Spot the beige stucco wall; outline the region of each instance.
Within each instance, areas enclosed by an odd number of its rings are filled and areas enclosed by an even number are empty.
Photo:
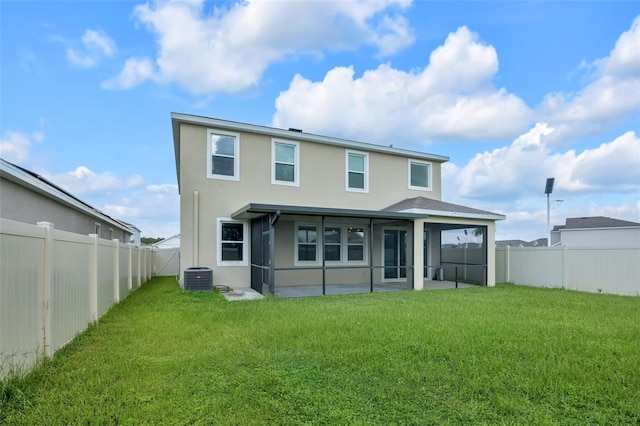
[[[288,140],[300,143],[300,168],[299,187],[271,184],[271,159],[272,137],[253,133],[241,133],[239,137],[240,163],[239,181],[207,179],[207,127],[183,123],[180,126],[181,256],[181,277],[185,268],[196,266],[211,267],[214,271],[214,284],[223,284],[237,288],[250,286],[250,266],[218,266],[216,259],[216,234],[218,218],[230,218],[231,214],[250,203],[257,203],[304,206],[372,210],[379,210],[406,198],[422,196],[434,199],[441,199],[441,163],[432,161],[432,191],[427,191],[408,189],[408,157],[374,152],[369,152],[369,193],[348,192],[345,188],[345,148],[331,145],[296,140],[294,131]],[[197,199],[198,211],[194,217],[194,190],[198,193]],[[194,240],[194,229],[198,229],[199,237]]]

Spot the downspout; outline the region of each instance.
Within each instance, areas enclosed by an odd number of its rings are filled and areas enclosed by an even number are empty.
[[[322,239],[322,252],[321,250],[322,256],[322,294],[326,296],[326,272],[325,251],[324,230],[325,222],[325,218],[323,215],[321,218],[321,230],[320,234]]]
[[[199,266],[199,193],[196,189],[193,192],[193,216],[192,220],[193,228],[193,262],[192,266]]]
[[[373,225],[373,218],[370,218],[369,233],[369,253],[370,275],[370,292],[373,293],[374,289],[374,279],[373,246],[373,240],[374,236]]]

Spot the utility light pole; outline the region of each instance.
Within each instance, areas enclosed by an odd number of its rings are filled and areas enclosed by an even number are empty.
[[[556,202],[561,202],[565,201],[557,199],[550,202],[550,195],[553,191],[554,182],[555,178],[547,178],[546,183],[545,189],[545,193],[547,196],[547,236],[548,234],[547,246],[551,248],[551,237],[550,214],[550,207],[551,203]]]
[[[545,193],[547,196],[547,234],[548,238],[547,243],[547,247],[550,247],[551,245],[550,237],[551,233],[550,226],[550,195],[551,194],[553,190],[554,182],[555,178],[547,178],[546,183],[545,189]]]

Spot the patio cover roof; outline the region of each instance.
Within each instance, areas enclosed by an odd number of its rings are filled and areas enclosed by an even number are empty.
[[[410,220],[429,217],[427,214],[420,212],[402,212],[371,210],[347,209],[320,207],[297,206],[266,204],[250,203],[232,214],[231,217],[235,219],[250,219],[262,216],[266,214],[274,214],[278,212],[281,214],[304,215],[320,216],[362,218],[382,219],[405,220]]]
[[[406,213],[421,214],[429,216],[452,217],[472,219],[505,220],[507,216],[500,214],[491,212],[431,199],[424,197],[414,197],[405,199],[386,208],[382,211],[402,212]]]

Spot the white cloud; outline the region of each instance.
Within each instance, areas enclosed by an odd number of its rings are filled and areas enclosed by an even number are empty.
[[[43,131],[35,132],[31,134],[27,134],[13,131],[7,131],[0,140],[0,156],[7,161],[17,163],[26,163],[30,158],[30,149],[33,143],[39,143],[43,142],[45,136]]]
[[[142,59],[130,58],[125,63],[123,70],[116,76],[101,83],[101,87],[105,89],[122,89],[126,90],[136,86],[153,76],[153,64],[149,59],[145,58]]]
[[[636,17],[630,29],[619,37],[609,56],[595,61],[586,67],[592,71],[592,81],[576,93],[568,93],[560,92],[547,95],[537,111],[538,120],[549,122],[557,130],[550,140],[557,145],[566,145],[583,136],[597,132],[637,111],[640,107],[640,17]]]
[[[142,231],[143,236],[168,237],[179,233],[179,197],[177,184],[162,184],[160,185],[149,185],[145,187],[138,188],[130,194],[119,197],[115,203],[105,204],[104,209],[105,213],[126,221],[135,225]]]
[[[96,66],[103,57],[110,57],[114,55],[116,51],[116,47],[114,42],[109,36],[102,32],[94,30],[86,30],[81,39],[83,48],[78,50],[71,47],[67,48],[66,55],[70,63],[78,67],[85,68],[90,68]]]
[[[478,154],[465,166],[460,168],[456,181],[459,196],[473,199],[506,200],[523,199],[541,194],[546,177],[555,177],[555,188],[567,194],[592,193],[622,193],[640,190],[640,140],[634,132],[628,132],[612,141],[579,153],[574,150],[563,152],[553,152],[549,138],[555,131],[545,123],[538,123],[535,127],[515,140],[511,145],[488,152]]]
[[[354,69],[340,66],[330,70],[322,81],[313,82],[299,75],[295,76],[288,89],[277,98],[273,124],[278,127],[293,127],[320,133],[327,132],[351,138],[396,145],[416,145],[444,139],[501,139],[515,136],[530,124],[530,111],[523,101],[502,88],[496,89],[491,82],[499,68],[495,48],[479,41],[477,36],[464,26],[449,35],[443,45],[434,50],[431,54],[428,66],[422,70],[406,72],[392,68],[389,64],[380,65],[377,69],[365,71],[361,78],[354,78]]]
[[[117,177],[108,171],[97,174],[84,166],[79,166],[75,170],[68,172],[54,175],[43,173],[46,178],[52,182],[68,191],[75,196],[102,197],[134,187],[142,185],[144,180],[141,176],[135,175],[123,180]]]
[[[129,58],[121,74],[128,74],[127,80],[116,77],[103,87],[128,89],[150,78],[161,83],[176,83],[193,94],[210,94],[218,92],[239,92],[255,86],[268,66],[291,55],[300,53],[317,54],[327,49],[334,50],[354,49],[365,44],[377,48],[381,56],[391,55],[414,42],[406,21],[399,13],[411,4],[409,0],[401,0],[342,2],[338,1],[288,2],[271,2],[251,0],[235,3],[227,7],[214,7],[212,13],[205,13],[203,1],[178,2],[158,1],[137,6],[134,10],[134,18],[155,34],[159,46],[153,75],[145,68],[132,67],[131,64],[149,63],[149,59]]]

